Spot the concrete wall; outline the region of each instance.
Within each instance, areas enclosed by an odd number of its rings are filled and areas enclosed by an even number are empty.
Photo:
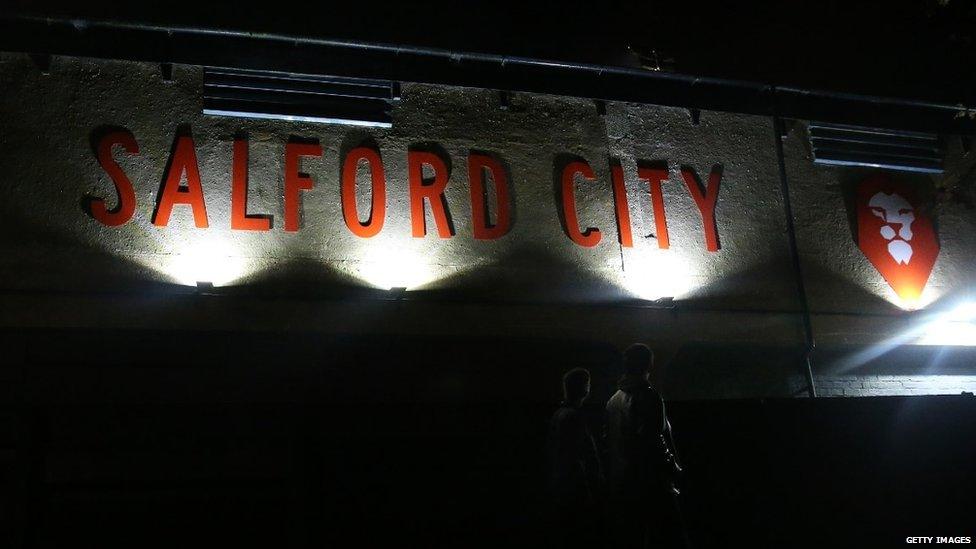
[[[48,74],[42,74],[25,54],[0,55],[0,184],[5,198],[0,204],[0,326],[12,328],[88,328],[242,330],[270,333],[298,329],[327,333],[562,337],[622,347],[636,340],[653,345],[667,363],[658,378],[670,399],[803,395],[801,317],[782,201],[776,139],[771,118],[704,111],[696,123],[685,109],[611,103],[601,115],[593,101],[519,93],[502,109],[497,92],[405,83],[389,129],[214,117],[202,115],[202,68],[175,65],[172,82],[163,82],[157,65],[55,57]],[[813,166],[805,146],[805,123],[796,122],[784,142],[802,260],[818,343],[825,354],[815,373],[826,389],[851,376],[861,395],[875,393],[859,379],[888,371],[837,371],[841,363],[914,321],[886,300],[884,282],[855,246],[845,214],[844,186],[863,172]],[[382,233],[366,241],[351,234],[342,222],[339,177],[342,153],[363,142],[375,143],[381,153],[387,178],[387,216]],[[406,156],[413,147],[435,150],[450,160],[450,181],[446,194],[456,233],[451,239],[411,238]],[[476,241],[472,236],[466,160],[471,150],[496,154],[508,169],[513,195],[513,229],[497,241]],[[150,220],[176,133],[189,131],[195,142],[211,227],[196,229],[188,207],[177,206],[168,227],[155,227]],[[97,163],[92,140],[112,126],[131,130],[139,145],[139,155],[114,155],[134,183],[138,203],[133,220],[120,227],[104,227],[84,211],[86,196],[114,198],[112,182]],[[942,251],[928,290],[948,301],[973,284],[973,209],[947,200],[937,210]],[[297,234],[283,231],[283,154],[286,141],[298,138],[319,142],[324,156],[303,161],[302,170],[315,180],[315,188],[303,194],[303,226]],[[588,160],[598,179],[577,184],[581,224],[601,228],[603,239],[594,249],[574,245],[561,226],[558,197],[558,167],[569,158]],[[230,179],[233,137],[245,132],[250,142],[249,212],[273,215],[273,230],[265,232],[230,231]],[[699,213],[678,172],[683,165],[693,168],[703,182],[716,165],[723,171],[716,215],[721,250],[706,252]],[[637,165],[646,162],[666,162],[671,174],[663,189],[672,247],[659,250],[647,184],[637,178]],[[618,245],[609,158],[622,164],[633,226],[634,248]],[[971,359],[956,352],[950,377],[938,377],[938,393],[972,389]],[[954,144],[948,161],[956,175],[974,161]],[[360,211],[369,210],[367,176],[361,169]],[[194,284],[212,282],[219,297],[194,295]],[[390,307],[390,287],[407,287],[401,301]]]
[[[976,210],[973,206],[971,176],[976,158],[965,151],[959,136],[943,136],[946,152],[945,173],[937,175],[898,173],[891,177],[911,183],[923,199],[936,228],[941,250],[915,312],[907,315],[904,304],[859,249],[855,238],[857,227],[852,197],[855,186],[875,170],[864,168],[841,168],[813,164],[805,123],[793,123],[784,138],[784,159],[796,218],[797,240],[818,349],[814,356],[814,376],[824,395],[949,394],[976,390],[976,354],[971,346],[976,344],[976,331],[970,323],[943,321],[943,314],[974,298],[972,291],[976,286],[976,241],[971,236],[976,228]],[[919,341],[952,343],[959,346],[912,345]]]

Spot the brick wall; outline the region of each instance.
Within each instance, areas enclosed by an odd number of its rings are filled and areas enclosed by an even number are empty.
[[[964,393],[976,393],[976,376],[963,375],[900,376],[896,375],[852,375],[848,376],[815,376],[814,380],[818,396],[831,397],[889,396],[906,395],[948,395]]]

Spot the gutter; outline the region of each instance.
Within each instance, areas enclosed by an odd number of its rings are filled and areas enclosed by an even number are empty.
[[[770,116],[949,134],[976,135],[976,107],[913,100],[781,87],[774,84],[706,77],[631,68],[391,44],[328,39],[183,26],[164,26],[125,22],[51,18],[23,15],[0,15],[0,50],[45,55],[61,55],[367,78],[581,97],[598,100],[629,102]]]

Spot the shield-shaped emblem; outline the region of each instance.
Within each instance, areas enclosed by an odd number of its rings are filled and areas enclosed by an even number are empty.
[[[931,220],[919,202],[913,188],[906,183],[894,181],[886,174],[875,174],[862,181],[857,190],[858,242],[862,251],[901,299],[910,302],[918,300],[928,280],[939,252],[939,245]]]

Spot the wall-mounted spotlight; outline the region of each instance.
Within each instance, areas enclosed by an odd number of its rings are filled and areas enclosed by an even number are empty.
[[[388,290],[390,296],[395,300],[399,300],[403,299],[406,293],[407,287],[393,287]]]
[[[976,346],[976,301],[964,301],[947,311],[935,313],[934,318],[926,323],[923,327],[916,343],[922,345],[972,346]]]
[[[209,295],[214,293],[214,287],[213,283],[205,281],[198,281],[195,286],[195,290],[197,294],[205,295]]]

